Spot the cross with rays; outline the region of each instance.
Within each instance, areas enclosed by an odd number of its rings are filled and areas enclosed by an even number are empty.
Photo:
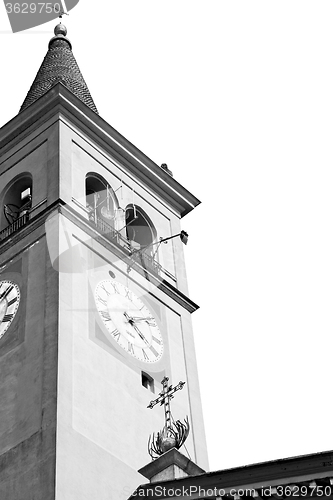
[[[163,388],[162,392],[160,392],[158,397],[150,402],[147,408],[152,409],[156,404],[160,403],[161,406],[164,405],[165,421],[165,429],[171,429],[172,427],[171,421],[170,400],[174,397],[174,393],[183,388],[186,383],[181,381],[174,387],[168,385],[169,377],[164,377],[161,383]]]

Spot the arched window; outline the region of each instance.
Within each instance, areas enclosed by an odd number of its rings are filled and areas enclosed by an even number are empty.
[[[156,231],[150,219],[146,213],[139,207],[135,205],[131,204],[126,209],[126,236],[131,242],[135,242],[137,247],[140,248],[145,247],[151,245],[156,237]],[[147,252],[152,253],[152,247],[147,248]]]
[[[1,207],[1,230],[14,224],[17,229],[26,223],[29,217],[29,211],[32,205],[32,176],[28,173],[21,175],[15,179],[4,189]]]
[[[97,224],[104,222],[113,225],[115,214],[115,210],[117,207],[116,197],[112,189],[105,179],[97,174],[91,173],[86,175],[86,204],[89,211],[89,219]]]

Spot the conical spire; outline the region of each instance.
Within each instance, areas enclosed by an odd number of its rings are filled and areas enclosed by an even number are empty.
[[[65,26],[60,23],[54,29],[55,36],[49,41],[49,48],[41,66],[31,87],[21,107],[20,112],[24,110],[48,91],[52,87],[57,83],[60,82],[65,86],[77,97],[91,109],[98,114],[98,112],[85,81],[83,77],[73,54],[70,41],[66,38],[67,30]]]

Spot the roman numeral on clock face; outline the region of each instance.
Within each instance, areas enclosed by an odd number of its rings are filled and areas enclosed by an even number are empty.
[[[107,306],[107,301],[102,298],[99,296],[98,297],[98,301],[105,306]]]
[[[0,300],[4,298],[13,290],[14,286],[12,285],[10,285],[5,291],[1,293],[0,298]]]
[[[149,348],[155,357],[158,357],[158,353],[153,346],[150,346]]]
[[[154,336],[152,336],[152,340],[158,344],[161,345],[161,341],[157,338]]]
[[[6,314],[3,318],[2,322],[8,322],[12,320],[13,316],[13,314]]]
[[[111,321],[111,317],[108,311],[100,311],[100,313],[102,317],[105,321]]]
[[[144,349],[142,349],[143,356],[145,360],[149,360],[149,358],[146,353]]]
[[[116,329],[112,331],[111,334],[114,338],[118,341],[120,337],[120,333],[118,329]]]
[[[17,301],[17,297],[14,297],[13,299],[8,302],[8,307],[9,307]]]
[[[101,287],[106,293],[109,297],[110,295],[110,293],[106,288],[104,284],[102,284]]]
[[[130,342],[128,342],[128,352],[134,355],[134,353],[133,344]]]

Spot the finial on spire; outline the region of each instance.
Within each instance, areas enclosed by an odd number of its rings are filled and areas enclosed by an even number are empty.
[[[67,33],[67,29],[60,21],[59,25],[58,23],[54,29],[54,34],[56,35],[52,38],[51,39],[49,43],[49,48],[51,47],[52,43],[58,40],[62,40],[68,43],[68,44],[71,50],[72,48],[72,46],[70,40],[66,37]]]
[[[67,29],[61,22],[54,28],[54,32],[55,36],[61,35],[66,36],[67,34]]]

